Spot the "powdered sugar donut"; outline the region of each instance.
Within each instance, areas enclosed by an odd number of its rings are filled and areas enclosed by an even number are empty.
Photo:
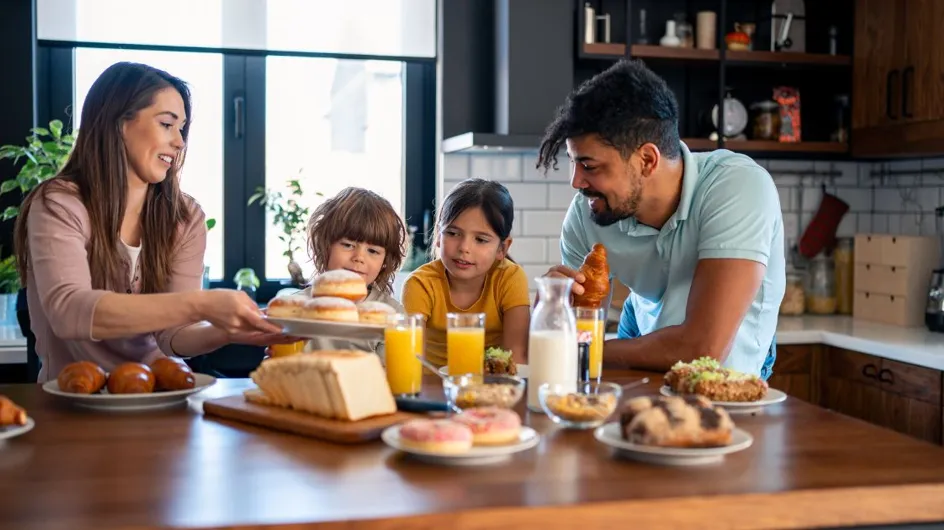
[[[268,304],[266,312],[267,316],[278,318],[303,318],[302,314],[305,303],[311,299],[306,296],[292,295],[273,298]]]
[[[401,443],[406,447],[418,450],[443,454],[460,454],[468,451],[473,446],[473,433],[466,425],[449,420],[439,420],[417,419],[402,424],[399,431]]]
[[[304,304],[302,310],[302,318],[313,320],[321,320],[343,322],[358,322],[359,317],[355,304],[349,300],[343,298],[333,297],[321,297],[307,300]]]
[[[366,301],[356,304],[359,315],[360,322],[364,323],[377,324],[383,325],[387,323],[388,316],[396,314],[396,310],[389,305],[382,302],[374,301]]]
[[[367,286],[362,276],[354,272],[342,269],[327,271],[315,277],[312,282],[312,288],[311,292],[313,297],[318,297],[327,296],[344,298],[355,302],[363,299],[368,295]]]
[[[478,445],[503,445],[512,443],[518,440],[521,424],[520,417],[513,411],[496,407],[476,407],[467,409],[453,418],[453,421],[460,423],[469,427],[473,434],[473,444]]]

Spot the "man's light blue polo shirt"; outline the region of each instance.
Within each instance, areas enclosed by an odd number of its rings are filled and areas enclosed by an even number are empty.
[[[770,175],[749,157],[724,150],[694,154],[682,143],[684,169],[680,206],[660,230],[641,224],[630,218],[606,227],[597,226],[592,220],[587,199],[578,192],[570,205],[562,230],[561,248],[564,266],[577,269],[595,242],[606,245],[611,274],[631,290],[620,323],[620,338],[628,338],[634,320],[641,335],[684,322],[690,288],[698,260],[714,258],[747,259],[767,265],[764,279],[738,331],[731,352],[723,365],[746,373],[759,374],[775,334],[779,308],[785,289],[785,269],[783,224],[778,192]]]

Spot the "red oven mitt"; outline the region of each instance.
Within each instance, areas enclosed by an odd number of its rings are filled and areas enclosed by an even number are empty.
[[[801,237],[798,246],[799,253],[808,259],[812,259],[825,248],[834,242],[837,229],[842,218],[849,209],[849,205],[834,195],[823,193],[822,200],[818,210]]]

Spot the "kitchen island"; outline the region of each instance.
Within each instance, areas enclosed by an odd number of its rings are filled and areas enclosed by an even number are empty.
[[[722,464],[696,468],[659,467],[613,458],[611,450],[594,440],[591,431],[560,431],[544,416],[529,414],[524,420],[544,435],[541,445],[502,465],[472,468],[447,468],[416,462],[376,442],[358,446],[341,446],[202,416],[200,399],[236,394],[252,385],[248,380],[222,380],[181,409],[137,414],[91,413],[63,405],[34,385],[2,386],[0,390],[26,408],[37,424],[33,430],[0,446],[0,528],[23,530],[38,528],[279,528],[438,528],[461,529],[508,528],[678,528],[682,527],[779,528],[944,521],[944,452],[943,448],[822,409],[792,398],[755,416],[734,416],[738,425],[756,438],[750,449],[728,456]],[[608,371],[606,380],[632,381],[644,374]],[[633,395],[656,392],[659,376],[646,388],[634,389]],[[435,393],[439,380],[430,380],[427,386]]]

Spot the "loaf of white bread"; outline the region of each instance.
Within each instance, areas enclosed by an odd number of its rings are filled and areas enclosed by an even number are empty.
[[[259,389],[244,393],[247,400],[262,404],[289,408],[314,414],[321,417],[349,421],[354,421],[396,412],[396,406],[379,357],[373,354],[348,350],[320,351],[292,356],[267,359],[250,376]]]

